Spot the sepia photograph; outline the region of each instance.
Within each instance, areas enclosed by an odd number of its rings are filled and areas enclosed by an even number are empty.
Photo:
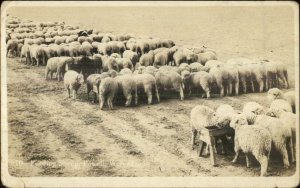
[[[299,4],[293,1],[283,2],[252,1],[247,2],[201,1],[188,2],[178,1],[145,1],[137,2],[123,1],[57,2],[6,1],[1,4],[1,182],[8,187],[294,187],[299,184]]]

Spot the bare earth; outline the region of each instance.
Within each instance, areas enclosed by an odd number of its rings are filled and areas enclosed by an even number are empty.
[[[136,107],[125,108],[123,102],[115,105],[115,111],[100,111],[99,105],[87,100],[86,87],[81,87],[77,101],[68,99],[62,83],[55,80],[44,80],[44,67],[34,67],[21,64],[18,59],[7,58],[8,87],[9,173],[14,176],[260,176],[260,165],[254,161],[252,168],[247,168],[244,156],[241,156],[237,164],[231,164],[234,152],[227,155],[217,155],[218,167],[211,167],[209,157],[197,157],[197,151],[191,149],[189,115],[192,108],[196,105],[200,104],[209,106],[215,109],[221,104],[229,104],[239,111],[247,101],[256,101],[267,107],[266,93],[245,94],[235,97],[213,98],[208,100],[195,96],[180,102],[177,93],[163,96],[161,103],[148,106],[145,99],[140,98],[140,104]],[[289,7],[257,9],[251,8],[242,8],[226,9],[218,7],[212,7],[200,10],[191,8],[164,11],[160,7],[153,12],[136,10],[122,14],[122,8],[109,16],[101,9],[102,16],[86,12],[86,17],[76,21],[84,23],[84,25],[104,31],[127,32],[173,39],[179,44],[206,45],[216,49],[221,60],[226,60],[231,57],[243,56],[254,57],[264,57],[282,61],[288,64],[291,84],[294,88],[294,42],[293,15]],[[292,176],[295,172],[295,163],[288,169],[283,169],[282,160],[277,154],[273,154],[270,160],[268,172],[272,176]],[[59,10],[52,15],[45,10],[36,20],[65,20],[68,24],[76,22],[63,16],[63,11]],[[36,9],[25,15],[30,19],[34,19],[33,15],[39,15]],[[22,14],[11,10],[17,17]],[[65,9],[65,13],[71,14],[71,10]]]

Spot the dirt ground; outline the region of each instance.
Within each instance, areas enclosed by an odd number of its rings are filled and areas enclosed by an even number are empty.
[[[8,90],[8,119],[9,173],[14,176],[192,176],[260,176],[260,165],[254,161],[252,168],[247,168],[243,154],[235,165],[231,163],[234,153],[232,152],[227,155],[217,155],[218,166],[212,168],[209,157],[197,157],[197,150],[191,150],[189,115],[192,108],[196,105],[200,104],[209,106],[215,109],[221,104],[229,104],[240,111],[247,101],[256,101],[267,107],[266,93],[255,93],[223,98],[215,97],[209,100],[194,96],[179,102],[179,97],[175,94],[163,96],[160,104],[147,105],[145,99],[141,98],[138,106],[126,108],[122,103],[115,105],[115,110],[110,111],[106,110],[100,112],[99,105],[87,100],[85,85],[80,88],[78,100],[74,101],[68,98],[61,81],[44,79],[44,67],[34,67],[21,64],[17,58],[7,58]],[[87,9],[80,9],[84,18],[74,14],[74,20],[66,17],[75,9],[56,10],[55,14],[48,9],[35,9],[26,13],[11,9],[11,13],[15,15],[30,19],[42,20],[64,20],[68,23],[82,22],[86,27],[92,27],[104,31],[112,31],[127,32],[173,39],[179,44],[189,44],[194,45],[203,44],[216,49],[221,60],[226,60],[231,57],[244,56],[253,57],[262,56],[286,62],[289,68],[290,82],[293,89],[295,64],[294,59],[294,42],[293,15],[289,7],[257,9],[251,8],[238,8],[226,9],[218,7],[213,7],[197,9],[192,7],[165,11],[157,6],[154,12],[148,11],[151,7],[142,11],[137,8],[127,9],[130,14],[125,14],[122,8],[117,9],[112,17],[107,15],[108,9],[98,10],[98,14],[94,10],[89,13]],[[283,169],[282,159],[276,153],[271,156],[268,172],[270,176],[292,176],[295,172],[295,163],[288,169]],[[175,29],[170,33],[170,27]]]

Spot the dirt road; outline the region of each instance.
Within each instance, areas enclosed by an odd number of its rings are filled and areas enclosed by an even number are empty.
[[[8,76],[9,142],[9,172],[15,176],[39,176],[43,175],[52,176],[254,176],[258,176],[260,167],[256,162],[252,168],[246,168],[243,155],[236,165],[231,164],[233,152],[226,156],[221,155],[217,156],[218,167],[211,167],[209,158],[205,157],[199,158],[196,151],[191,150],[190,137],[189,114],[191,109],[198,104],[204,104],[216,109],[219,104],[231,104],[237,109],[241,109],[244,103],[250,100],[257,101],[266,106],[265,93],[259,94],[247,94],[236,97],[214,98],[210,100],[194,97],[180,102],[178,96],[164,97],[160,104],[147,105],[145,100],[141,99],[137,107],[124,108],[120,103],[113,111],[100,111],[98,104],[94,104],[86,99],[86,86],[80,89],[78,101],[74,101],[68,98],[66,92],[63,88],[63,83],[53,80],[48,81],[44,80],[44,68],[27,66],[20,63],[15,59],[8,59]],[[272,176],[289,176],[295,172],[295,164],[288,170],[282,169],[281,159],[277,155],[271,158],[269,171]]]

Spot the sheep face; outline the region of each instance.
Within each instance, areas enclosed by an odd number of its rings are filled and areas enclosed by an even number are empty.
[[[77,82],[81,84],[81,86],[84,82],[84,77],[82,73],[80,73],[77,77]]]
[[[279,118],[281,113],[281,110],[279,109],[269,108],[266,112],[266,114],[267,116]]]
[[[248,122],[246,116],[243,114],[237,114],[233,115],[230,123],[230,127],[234,129],[237,129],[242,126],[247,125],[248,125]]]
[[[114,78],[118,75],[117,71],[116,71],[112,69],[108,71],[109,76],[113,78]]]
[[[283,98],[283,94],[281,90],[277,88],[273,88],[268,91],[267,98],[271,101],[275,100],[276,99],[281,99]]]

